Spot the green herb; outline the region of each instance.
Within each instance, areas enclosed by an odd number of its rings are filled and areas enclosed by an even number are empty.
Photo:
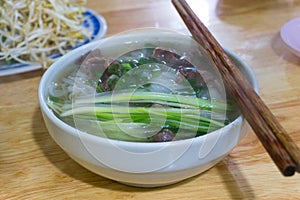
[[[94,98],[85,98],[76,100],[73,105],[69,104],[62,104],[49,100],[48,104],[62,119],[70,117],[74,117],[77,120],[86,120],[91,121],[88,123],[96,123],[97,121],[101,124],[101,128],[108,138],[124,140],[124,134],[121,130],[117,131],[121,134],[119,138],[115,132],[110,129],[109,126],[102,127],[103,124],[108,125],[108,124],[117,126],[120,124],[124,126],[132,127],[132,124],[139,124],[139,133],[134,133],[139,135],[143,139],[139,140],[132,137],[125,139],[131,141],[145,141],[145,132],[149,131],[149,127],[156,127],[157,130],[167,127],[172,127],[175,129],[186,130],[186,135],[180,132],[180,137],[184,138],[188,138],[193,132],[195,137],[196,136],[205,134],[213,130],[223,127],[225,119],[223,121],[218,119],[209,118],[202,116],[201,112],[205,110],[211,112],[212,116],[216,112],[223,112],[232,106],[219,102],[212,102],[209,100],[205,100],[190,96],[186,96],[173,94],[150,92],[140,92],[138,91],[132,94],[124,92],[120,93],[115,93],[107,92],[101,93]],[[147,137],[146,141],[151,141],[151,137]]]

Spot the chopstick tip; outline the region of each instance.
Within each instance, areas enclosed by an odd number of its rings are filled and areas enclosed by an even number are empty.
[[[286,167],[283,171],[284,172],[282,172],[284,176],[293,176],[294,175],[296,170],[294,166],[288,166],[290,167]]]

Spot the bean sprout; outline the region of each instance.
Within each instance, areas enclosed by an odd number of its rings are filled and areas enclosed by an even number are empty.
[[[85,4],[87,0],[0,0],[0,60],[5,60],[9,62],[14,61],[25,63],[37,62],[41,64],[43,68],[47,68],[55,59],[48,56],[56,52],[63,55],[68,51],[66,47],[74,46],[90,38],[90,34],[86,29],[82,27],[83,17],[83,10],[81,6]]]

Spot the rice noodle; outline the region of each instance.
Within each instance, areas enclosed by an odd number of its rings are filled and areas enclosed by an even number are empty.
[[[90,33],[82,27],[83,15],[83,10],[80,6],[86,3],[86,0],[11,0],[0,0],[0,60],[4,60],[9,61],[13,60],[21,63],[38,62],[45,68],[56,59],[50,58],[49,55],[55,52],[63,55],[67,52],[66,47],[75,45],[90,37]]]
[[[84,73],[79,70],[79,71],[75,70],[70,74],[66,77],[62,78],[62,79],[55,82],[52,82],[50,86],[49,87],[49,94],[54,97],[57,97],[61,98],[66,101],[70,101],[74,98],[83,97],[83,96],[87,96],[94,93],[96,88],[92,86],[96,84],[97,83],[90,83],[86,80],[88,80],[88,76]]]

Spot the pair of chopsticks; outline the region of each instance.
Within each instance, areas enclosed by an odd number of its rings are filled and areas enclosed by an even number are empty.
[[[243,76],[236,66],[221,46],[189,6],[185,0],[172,0],[172,2],[196,41],[201,44],[208,53],[216,65],[219,71],[222,75],[223,80],[227,86],[243,115],[248,122],[268,153],[284,176],[292,176],[296,172],[300,173],[300,150],[288,135],[262,100]]]

